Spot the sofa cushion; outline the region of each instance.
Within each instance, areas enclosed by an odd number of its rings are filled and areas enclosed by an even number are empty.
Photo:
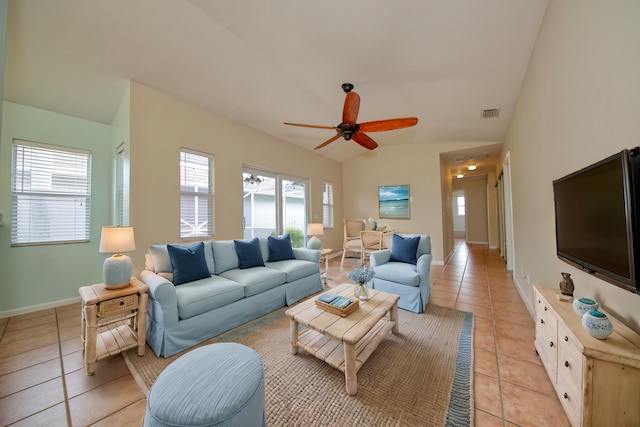
[[[172,273],[173,271],[166,244],[154,244],[149,247],[149,252],[153,265],[153,272],[158,273]]]
[[[417,260],[416,257],[418,245],[420,240],[420,236],[402,236],[395,233],[392,238],[392,244],[390,261],[401,262],[415,264]]]
[[[234,240],[235,248],[239,262],[239,268],[243,269],[255,267],[264,266],[264,263],[258,237],[250,240]]]
[[[375,273],[374,282],[377,280],[384,280],[408,286],[416,287],[420,285],[420,277],[417,272],[417,267],[413,264],[402,262],[389,262],[375,266]]]
[[[188,246],[167,244],[167,248],[173,270],[173,284],[178,285],[212,276],[207,266],[203,242],[198,242]]]
[[[281,236],[268,236],[268,261],[272,262],[295,259],[293,251],[289,234],[285,234]]]
[[[145,269],[152,271],[173,282],[173,269],[167,248],[167,244],[154,244],[149,247],[148,254],[150,259],[149,261],[145,255]],[[208,270],[212,275],[215,274],[215,270],[212,246],[214,241],[210,240],[204,242],[204,252]]]
[[[294,259],[286,260],[274,262],[267,262],[265,266],[284,272],[285,274],[286,283],[290,283],[294,281],[314,274],[319,272],[319,264],[314,262]]]
[[[212,276],[208,278],[190,282],[182,285],[175,288],[178,308],[178,314],[181,319],[185,319],[229,304],[244,298],[244,287],[240,284],[219,276]]]
[[[238,268],[239,266],[239,260],[235,248],[234,240],[225,240],[215,241],[215,239],[212,243],[215,268],[215,274],[220,274],[228,270]]]
[[[226,278],[239,283],[243,285],[245,289],[245,297],[249,297],[266,291],[281,285],[285,283],[286,277],[285,273],[268,267],[252,267],[254,268],[241,269],[239,268],[225,271],[221,275]]]

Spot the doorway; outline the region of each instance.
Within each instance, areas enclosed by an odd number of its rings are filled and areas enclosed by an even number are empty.
[[[464,190],[454,190],[452,194],[452,207],[453,219],[454,239],[466,239],[466,199]]]

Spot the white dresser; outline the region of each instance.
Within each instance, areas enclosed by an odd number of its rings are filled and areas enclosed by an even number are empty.
[[[549,376],[557,394],[570,421],[573,426],[631,426],[640,427],[640,336],[607,313],[613,324],[614,331],[606,340],[599,340],[593,337],[582,327],[581,318],[573,311],[571,303],[559,301],[557,297],[559,290],[534,286],[536,324],[535,347]]]

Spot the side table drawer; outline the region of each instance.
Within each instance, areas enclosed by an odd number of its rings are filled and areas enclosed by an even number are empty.
[[[105,301],[100,302],[98,306],[98,317],[105,317],[117,314],[128,311],[136,310],[138,307],[138,294],[133,294]]]

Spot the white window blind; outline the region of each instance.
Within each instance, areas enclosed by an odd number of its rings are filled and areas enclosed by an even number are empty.
[[[323,182],[323,227],[328,228],[334,228],[334,203],[333,188],[333,184],[328,182]]]
[[[213,156],[184,149],[180,151],[180,189],[181,193],[180,212],[180,238],[201,237],[213,237],[213,203],[214,199],[213,182]]]
[[[90,178],[91,151],[74,149],[18,140],[13,141],[12,176],[12,214],[11,237],[13,246],[24,245],[78,242],[89,242],[91,185]]]

